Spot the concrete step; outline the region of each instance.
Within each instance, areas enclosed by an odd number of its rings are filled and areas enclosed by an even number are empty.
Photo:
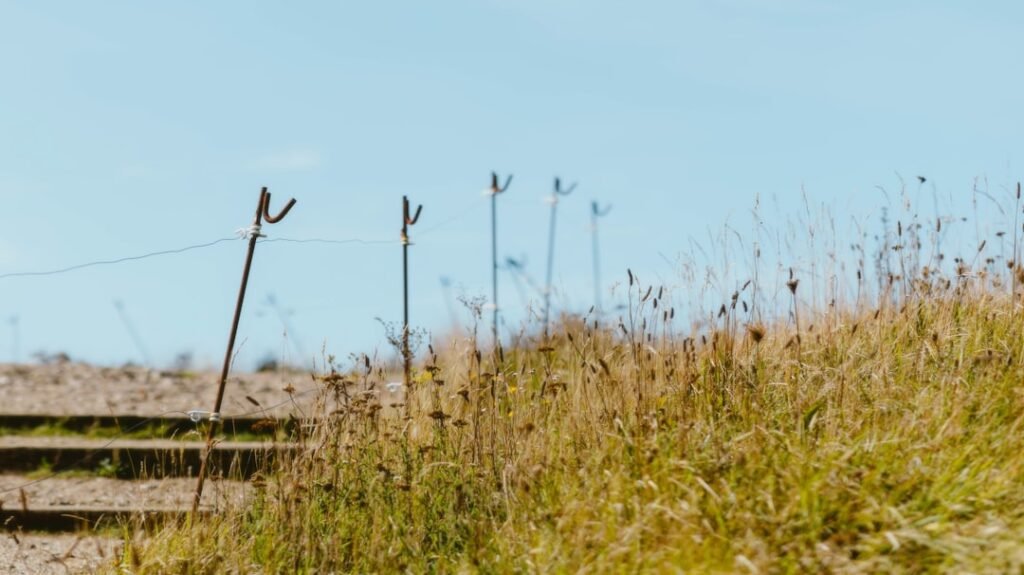
[[[156,430],[161,437],[177,437],[199,429],[204,429],[205,421],[198,424],[185,415],[173,416],[148,417],[137,415],[73,415],[27,414],[8,413],[0,415],[0,429],[22,431],[44,428],[72,433],[88,433],[98,431],[115,431],[119,433],[130,433],[142,430]],[[222,424],[223,433],[228,437],[241,433],[256,435],[272,435],[277,429],[292,430],[297,419],[278,419],[266,417],[225,417]]]
[[[185,476],[195,476],[198,472],[206,442],[161,439],[151,440],[124,439],[110,440],[69,437],[0,436],[0,471],[15,472],[27,472],[47,469],[52,472],[83,470],[125,479]],[[236,479],[248,479],[260,468],[271,463],[276,457],[296,451],[295,445],[266,442],[226,442],[216,444],[210,456],[210,475]]]
[[[189,508],[133,508],[87,507],[69,505],[71,506],[46,506],[12,510],[8,509],[0,509],[0,524],[7,530],[19,530],[37,532],[69,532],[86,531],[118,526],[129,523],[134,527],[152,528],[174,521],[185,520],[190,512]],[[197,514],[204,516],[211,513],[211,509],[202,509]]]

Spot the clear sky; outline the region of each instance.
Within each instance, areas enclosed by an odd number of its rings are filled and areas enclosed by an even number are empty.
[[[886,200],[876,188],[925,174],[937,194],[955,203],[982,177],[1002,193],[1019,177],[1024,121],[1020,2],[746,0],[690,1],[477,0],[420,2],[0,2],[0,273],[43,270],[226,238],[250,221],[260,186],[270,186],[276,208],[292,195],[300,202],[283,223],[265,229],[272,237],[397,240],[402,193],[426,207],[412,234],[413,324],[440,332],[449,317],[439,277],[450,277],[455,292],[489,294],[489,213],[482,191],[492,170],[516,176],[500,203],[500,255],[526,258],[529,274],[543,278],[548,214],[544,200],[555,174],[580,185],[560,206],[555,300],[568,309],[585,310],[592,301],[588,224],[590,200],[614,206],[601,228],[606,284],[622,279],[627,265],[650,279],[673,280],[675,256],[710,229],[747,227],[755,197],[772,198],[778,214],[800,211],[803,189],[812,201],[869,214]],[[183,350],[212,365],[223,352],[244,252],[243,242],[226,242],[205,250],[55,276],[0,279],[0,317],[19,316],[21,360],[42,349],[104,364],[142,359],[112,302],[119,300],[156,363],[165,364]],[[269,354],[293,356],[267,295],[275,295],[305,353],[387,350],[377,318],[401,319],[400,246],[281,243],[258,247],[242,330],[241,367]],[[11,357],[11,329],[0,324],[0,361]],[[505,274],[502,304],[521,307],[515,287]]]

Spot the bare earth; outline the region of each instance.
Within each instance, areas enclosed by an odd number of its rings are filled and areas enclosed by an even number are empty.
[[[109,560],[123,544],[121,540],[110,537],[67,535],[45,535],[27,534],[19,535],[7,533],[0,535],[0,572],[13,575],[65,575],[69,573],[94,573],[97,567]]]
[[[105,507],[131,509],[145,508],[154,509],[186,509],[192,504],[192,495],[196,482],[195,478],[171,478],[127,481],[96,477],[57,477],[34,481],[26,476],[5,474],[0,476],[0,504],[5,510],[22,508],[21,493],[23,489],[28,507],[80,506],[87,507]],[[211,509],[228,502],[241,504],[246,492],[246,484],[239,482],[210,480],[206,485],[203,506]]]
[[[49,478],[43,481],[34,481],[21,475],[0,475],[0,490],[5,492],[0,498],[0,503],[6,509],[19,509],[25,503],[29,508],[46,507],[89,507],[139,509],[184,509],[191,505],[195,478],[175,478],[129,481],[92,477],[70,478]],[[124,542],[114,536],[0,532],[0,573],[33,574],[94,573],[100,565],[107,564],[119,551]],[[227,504],[241,504],[248,491],[248,486],[242,482],[207,481],[202,508],[215,510]],[[21,490],[26,495],[23,504]]]
[[[216,397],[219,373],[209,372],[185,373],[163,372],[136,367],[108,368],[70,362],[45,365],[22,365],[0,364],[0,413],[64,415],[182,415],[191,410],[211,410]],[[221,412],[225,417],[268,414],[283,416],[308,407],[315,395],[316,386],[310,375],[291,372],[246,374],[230,375]],[[290,386],[295,391],[290,395],[284,390]],[[247,397],[257,401],[261,406],[254,405]]]

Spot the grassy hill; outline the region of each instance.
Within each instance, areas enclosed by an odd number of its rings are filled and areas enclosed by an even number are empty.
[[[1024,314],[1012,306],[1006,289],[972,288],[967,280],[923,279],[901,297],[880,297],[881,304],[801,310],[799,282],[787,283],[794,308],[786,321],[753,324],[740,313],[749,284],[689,337],[681,335],[657,288],[638,284],[630,276],[631,307],[605,326],[592,317],[568,318],[549,342],[524,339],[500,355],[483,348],[472,333],[431,351],[405,406],[381,405],[376,394],[359,392],[369,384],[384,386],[384,369],[367,364],[354,372],[321,377],[327,420],[303,439],[310,451],[259,481],[253,506],[227,509],[215,518],[158,531],[146,544],[128,544],[120,564],[135,573],[304,572],[658,572],[785,573],[1016,572],[1024,567],[1024,452],[1020,440],[1024,416]]]

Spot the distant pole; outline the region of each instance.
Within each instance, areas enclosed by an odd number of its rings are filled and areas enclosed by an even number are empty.
[[[497,224],[496,198],[499,194],[506,191],[512,179],[511,173],[507,178],[504,185],[499,187],[498,182],[498,175],[492,171],[489,192],[491,196],[492,243],[492,298],[493,312],[492,329],[495,349],[500,348],[500,343],[498,325],[498,317],[499,311],[498,300]]]
[[[548,200],[551,205],[551,210],[548,251],[546,283],[544,294],[545,298],[544,317],[544,334],[545,340],[549,335],[550,305],[553,277],[553,265],[556,225],[557,208],[559,200],[559,196],[567,196],[577,187],[575,182],[566,190],[561,189],[560,179],[557,176],[554,181],[554,188],[552,193]]]
[[[306,367],[307,356],[306,358],[305,349],[300,339],[289,318],[292,313],[292,310],[286,310],[279,302],[273,293],[268,293],[266,300],[267,304],[273,309],[285,331],[285,335],[291,343],[293,349],[301,359],[299,364]]]
[[[141,337],[128,316],[124,308],[124,303],[120,300],[115,300],[113,303],[126,330],[128,332],[143,360],[145,367],[150,368],[154,367],[147,349]]]
[[[602,211],[596,201],[592,201],[591,220],[594,283],[595,297],[595,311],[599,317],[602,311],[601,294],[602,290],[600,276],[600,261],[598,231],[598,219],[606,215],[610,212],[611,206],[607,206]]]
[[[9,318],[9,322],[12,332],[12,363],[16,363],[19,361],[20,347],[19,316],[14,315]]]
[[[451,290],[451,279],[445,276],[441,276],[440,281],[442,288],[443,296],[448,314],[451,327],[454,327],[458,325],[458,321],[456,312],[452,303]]]
[[[408,262],[408,248],[410,244],[408,233],[408,227],[416,224],[420,216],[423,206],[418,206],[414,215],[410,216],[410,206],[407,196],[402,196],[403,214],[401,236],[401,241],[403,249],[403,315],[402,346],[404,382],[406,392],[408,393],[411,377],[411,353],[409,343],[409,315]]]
[[[529,295],[527,294],[523,285],[523,271],[525,267],[526,255],[518,259],[511,257],[506,257],[504,267],[508,272],[519,295],[523,309],[528,309],[531,302]],[[530,282],[530,287],[532,290],[535,286]],[[537,290],[538,294],[541,292]]]
[[[517,277],[523,281],[539,297],[543,296],[543,288],[536,283],[533,279],[526,271],[526,257],[524,256],[518,260],[507,256],[505,261],[507,269],[511,272],[513,277]]]

